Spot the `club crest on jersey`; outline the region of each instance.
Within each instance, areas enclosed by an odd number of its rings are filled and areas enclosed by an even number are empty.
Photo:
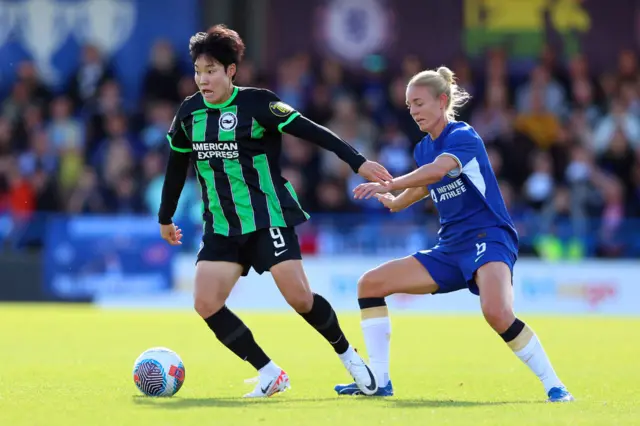
[[[219,122],[219,128],[225,131],[231,131],[235,129],[238,123],[237,117],[234,113],[230,112],[225,112],[220,115]]]
[[[285,103],[281,101],[277,101],[279,102],[270,102],[269,107],[270,110],[275,116],[280,117],[285,117],[293,112],[294,110],[292,107]]]

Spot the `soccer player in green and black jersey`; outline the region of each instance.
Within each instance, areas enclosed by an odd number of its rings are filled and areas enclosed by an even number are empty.
[[[202,188],[204,230],[202,245],[197,257],[195,285],[195,309],[222,343],[242,359],[252,364],[259,371],[258,384],[246,397],[266,397],[289,388],[288,375],[264,353],[245,324],[224,305],[236,281],[253,267],[259,273],[270,271],[280,291],[291,306],[331,344],[363,393],[372,395],[377,389],[376,380],[368,366],[349,344],[341,329],[334,310],[325,298],[312,292],[302,266],[300,249],[294,227],[310,218],[299,203],[294,188],[280,174],[281,132],[286,132],[334,152],[357,173],[371,181],[383,183],[393,179],[384,167],[365,158],[335,134],[307,119],[268,90],[234,86],[233,79],[244,52],[244,43],[236,32],[220,25],[204,33],[198,33],[191,38],[189,47],[199,92],[185,99],[180,107],[168,133],[171,150],[162,195],[159,217],[162,237],[171,244],[181,244],[182,232],[171,222],[191,162]],[[290,341],[283,337],[282,345]]]

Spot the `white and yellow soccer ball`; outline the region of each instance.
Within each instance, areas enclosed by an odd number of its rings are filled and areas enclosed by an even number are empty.
[[[155,397],[169,397],[174,395],[179,391],[183,384],[185,379],[185,369],[182,360],[178,354],[168,348],[160,347],[154,347],[143,352],[136,360],[134,364],[133,373],[134,382],[139,390],[145,395]]]

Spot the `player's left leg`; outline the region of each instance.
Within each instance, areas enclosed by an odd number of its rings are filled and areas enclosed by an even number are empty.
[[[374,394],[377,390],[377,384],[374,375],[361,357],[349,343],[340,326],[336,313],[328,301],[320,295],[312,292],[302,265],[300,248],[295,230],[291,228],[267,228],[257,236],[255,243],[256,248],[254,269],[259,272],[263,270],[270,271],[281,293],[292,308],[324,337],[331,345],[364,394]]]
[[[378,386],[374,375],[362,358],[349,343],[340,326],[337,315],[328,301],[320,295],[311,291],[301,260],[287,260],[271,267],[270,271],[280,291],[289,304],[313,327],[329,342],[362,392],[368,395],[374,394],[377,390]]]
[[[502,338],[514,352],[531,370],[541,381],[547,393],[550,402],[561,402],[574,400],[572,396],[558,377],[547,355],[533,330],[526,324],[515,316],[513,308],[512,272],[507,263],[499,261],[493,261],[484,264],[475,272],[475,282],[478,286],[482,310],[485,318],[489,324]]]

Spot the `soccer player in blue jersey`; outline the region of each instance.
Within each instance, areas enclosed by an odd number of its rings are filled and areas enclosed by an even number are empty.
[[[445,66],[418,73],[408,83],[406,97],[411,116],[426,135],[416,146],[414,154],[418,168],[412,172],[393,179],[389,184],[363,183],[353,190],[356,199],[367,199],[374,196],[394,213],[427,197],[431,197],[439,213],[441,226],[438,243],[433,247],[404,258],[391,261],[365,273],[358,283],[358,300],[361,311],[362,327],[371,367],[375,372],[379,387],[376,396],[392,396],[393,390],[389,375],[390,321],[384,297],[397,293],[420,294],[441,294],[466,289],[479,296],[482,311],[487,322],[541,381],[551,402],[570,401],[574,399],[556,374],[538,338],[532,329],[513,314],[512,272],[518,253],[518,236],[503,200],[482,140],[470,125],[454,120],[456,109],[467,101],[469,95],[455,84],[453,73]],[[362,394],[356,385],[335,386],[337,394]],[[389,193],[403,189],[398,197]]]

